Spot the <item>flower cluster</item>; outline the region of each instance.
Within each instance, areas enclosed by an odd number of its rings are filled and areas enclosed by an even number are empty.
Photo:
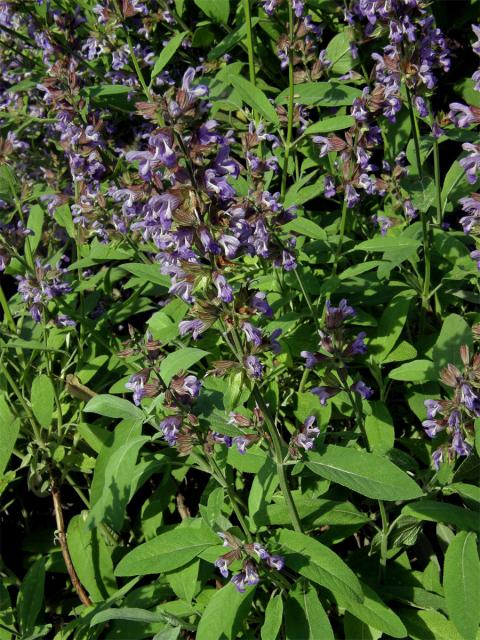
[[[474,235],[478,240],[480,234],[480,193],[474,193],[459,200],[463,210],[467,215],[463,217],[459,221],[465,233]],[[464,170],[468,181],[472,185],[476,183],[480,173],[480,145],[466,141],[462,146],[467,155],[459,161]],[[450,104],[450,118],[460,128],[480,124],[480,108],[455,102]],[[472,46],[474,52],[480,56],[480,25],[473,25],[473,29],[477,39]],[[480,67],[472,76],[475,86],[475,90],[480,92]],[[480,271],[480,250],[477,248],[471,252],[471,256],[477,263],[478,268]]]
[[[18,291],[22,297],[23,301],[28,305],[30,314],[35,322],[42,322],[42,314],[46,315],[48,308],[48,302],[71,291],[71,285],[64,280],[68,270],[59,262],[54,269],[50,264],[41,265],[40,259],[36,261],[34,275],[17,276],[18,286]],[[70,326],[74,324],[73,320],[62,314],[56,317],[57,322],[63,326]]]
[[[239,572],[234,574],[230,580],[240,593],[244,593],[247,586],[253,586],[259,583],[260,579],[259,570],[259,561],[262,561],[268,568],[280,571],[284,565],[284,558],[278,555],[271,555],[260,543],[244,543],[236,537],[227,532],[218,534],[223,540],[223,546],[228,547],[232,550],[225,554],[215,561],[215,565],[219,570],[223,577],[228,578],[230,571],[230,566],[233,562],[242,561],[242,568]]]
[[[464,345],[460,349],[460,356],[464,367],[462,371],[453,364],[449,364],[441,373],[441,381],[453,390],[453,398],[448,400],[426,400],[427,418],[422,424],[428,437],[435,438],[444,434],[442,438],[443,443],[434,452],[432,457],[435,468],[438,469],[442,461],[446,459],[453,460],[457,457],[467,456],[471,453],[472,447],[467,441],[472,439],[474,428],[474,422],[480,415],[480,354],[476,352],[471,359],[468,346]]]
[[[326,369],[322,377],[326,385],[315,387],[311,390],[320,400],[321,405],[325,405],[329,399],[342,391],[354,392],[365,399],[370,398],[374,391],[363,381],[359,380],[348,387],[346,364],[358,355],[365,355],[367,348],[365,343],[366,333],[361,331],[352,339],[345,321],[357,314],[344,298],[336,308],[327,300],[324,328],[319,331],[320,340],[319,344],[320,350],[316,353],[305,351],[300,352],[305,359],[307,368],[312,369],[321,364]]]
[[[423,96],[434,88],[437,82],[436,71],[446,72],[450,70],[449,48],[440,29],[435,27],[433,16],[427,12],[427,3],[422,0],[405,1],[401,0],[353,0],[346,17],[348,23],[363,27],[363,36],[369,37],[386,36],[389,41],[381,53],[372,53],[374,61],[375,85],[372,92],[379,109],[390,121],[395,122],[396,117],[402,106],[401,85],[403,81],[413,95],[413,101],[421,117],[428,116],[428,109]]]

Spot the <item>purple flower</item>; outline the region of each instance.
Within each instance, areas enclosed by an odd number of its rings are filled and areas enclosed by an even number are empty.
[[[216,560],[214,564],[219,570],[221,574],[224,578],[228,578],[229,574],[229,568],[228,568],[230,563],[228,561],[225,557],[221,557]]]
[[[269,554],[268,553],[264,547],[258,543],[253,543],[253,550],[259,558],[263,560],[267,560],[269,558]]]
[[[187,333],[191,333],[194,340],[198,339],[201,333],[205,331],[207,327],[203,321],[199,319],[195,319],[193,320],[184,320],[179,323],[179,332],[182,337],[186,335]]]
[[[248,342],[252,342],[257,347],[261,345],[263,336],[261,330],[251,324],[247,322],[243,322],[242,327],[242,331],[244,332]]]
[[[366,337],[366,332],[360,332],[353,341],[350,345],[348,345],[344,352],[343,356],[350,357],[356,355],[364,355],[367,351],[367,347],[364,341]]]
[[[302,16],[304,12],[304,4],[303,0],[292,0],[292,6],[296,17],[298,18],[302,17]]]
[[[322,361],[318,354],[307,351],[301,351],[300,356],[306,359],[306,361],[305,365],[307,369],[313,369],[316,365]]]
[[[452,447],[455,452],[460,456],[468,456],[471,452],[472,449],[470,445],[466,443],[460,430],[461,429],[456,429],[453,436],[452,441]]]
[[[410,199],[407,199],[403,201],[403,206],[404,212],[406,217],[412,220],[418,217],[418,214]]]
[[[441,447],[432,454],[432,458],[435,469],[438,471],[440,467],[440,465],[443,461],[444,457],[444,451]]]
[[[252,295],[249,301],[249,306],[256,310],[265,316],[265,317],[270,318],[273,316],[273,311],[272,309],[266,300],[266,294],[263,292],[257,292],[253,295]]]
[[[236,445],[238,452],[243,456],[246,452],[246,448],[249,446],[250,442],[249,438],[245,436],[237,436],[233,438],[232,442]]]
[[[148,379],[149,373],[141,372],[131,376],[129,380],[125,385],[125,387],[133,392],[133,400],[135,405],[139,405],[146,392],[144,386]]]
[[[480,145],[469,143],[464,143],[462,146],[463,150],[469,152],[469,155],[460,160],[460,164],[466,173],[467,179],[470,184],[474,184],[475,183],[480,172]]]
[[[477,262],[477,269],[480,270],[480,250],[475,250],[470,253],[470,257]]]
[[[433,438],[439,433],[445,429],[445,426],[434,420],[430,419],[422,422],[422,425],[428,437]]]
[[[436,417],[437,413],[442,412],[442,407],[440,403],[438,401],[429,399],[424,401],[424,404],[427,409],[427,416],[429,419],[433,419]]]
[[[476,118],[474,114],[468,106],[461,103],[454,102],[449,105],[450,108],[449,117],[455,124],[457,127],[464,128],[476,122]]]
[[[336,194],[335,182],[332,176],[330,175],[326,175],[324,181],[324,194],[326,198],[333,198]]]
[[[159,427],[162,432],[165,439],[170,446],[174,446],[176,443],[179,430],[182,423],[182,416],[169,416],[160,422]]]
[[[354,391],[360,395],[363,399],[367,399],[371,397],[374,393],[372,389],[366,385],[363,381],[360,380],[351,386],[351,390]]]
[[[319,429],[316,425],[316,420],[315,416],[309,416],[305,421],[301,430],[294,439],[294,443],[298,446],[308,450],[313,448],[315,440],[320,433]]]
[[[282,556],[276,555],[270,555],[268,559],[267,558],[267,563],[270,567],[275,569],[279,571],[283,569],[285,562],[284,564],[284,559]]]
[[[263,375],[264,367],[260,361],[257,357],[252,355],[248,355],[244,360],[246,369],[249,376],[255,379],[260,379]]]
[[[225,303],[229,303],[233,302],[233,291],[231,287],[224,276],[220,274],[214,274],[213,279],[215,285],[217,289],[217,296]]]
[[[477,411],[479,407],[479,400],[473,391],[470,385],[463,383],[461,386],[461,402],[465,404],[466,407],[471,411]]]
[[[352,208],[357,205],[360,200],[360,197],[358,193],[355,189],[351,184],[347,184],[345,191],[345,200],[348,208]]]
[[[312,388],[311,392],[316,395],[320,400],[321,406],[326,406],[328,399],[336,395],[340,390],[339,388],[333,387],[319,386],[321,387],[316,387]]]
[[[428,117],[428,109],[425,100],[420,96],[416,96],[414,99],[415,106],[418,112],[420,117],[424,118]]]
[[[246,589],[245,588],[246,574],[242,571],[232,576],[231,581],[230,581],[235,587],[239,593],[245,593]]]
[[[348,304],[346,299],[342,299],[339,303],[338,307],[333,307],[329,299],[326,303],[326,328],[331,329],[339,328],[347,317],[356,315],[355,310]]]
[[[244,565],[245,583],[250,586],[254,586],[258,584],[260,579],[257,571],[256,567],[253,562],[247,561]]]

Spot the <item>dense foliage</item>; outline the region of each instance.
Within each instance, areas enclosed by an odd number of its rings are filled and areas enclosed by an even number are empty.
[[[449,2],[417,0],[186,0],[11,0],[0,2],[0,302],[3,316],[0,327],[0,639],[66,638],[305,640],[407,638],[418,640],[475,640],[480,620],[479,502],[480,406],[480,243],[480,33],[478,0]]]

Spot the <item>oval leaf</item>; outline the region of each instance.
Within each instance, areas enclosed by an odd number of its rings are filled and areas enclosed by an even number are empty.
[[[328,445],[323,453],[313,452],[309,454],[307,466],[320,476],[353,490],[369,498],[394,501],[415,499],[422,495],[422,490],[407,474],[386,458],[372,453],[333,445]]]

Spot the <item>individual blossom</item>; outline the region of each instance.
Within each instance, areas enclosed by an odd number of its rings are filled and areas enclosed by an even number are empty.
[[[292,440],[292,445],[295,447],[299,447],[308,450],[313,449],[315,442],[315,440],[321,432],[316,425],[316,420],[315,416],[308,416],[304,422],[300,430]]]

